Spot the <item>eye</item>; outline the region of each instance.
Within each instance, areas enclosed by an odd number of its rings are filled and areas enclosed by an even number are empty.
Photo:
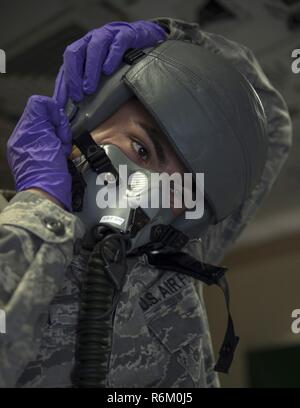
[[[132,146],[134,150],[143,161],[147,161],[149,159],[149,155],[147,149],[139,143],[136,141],[132,141]]]

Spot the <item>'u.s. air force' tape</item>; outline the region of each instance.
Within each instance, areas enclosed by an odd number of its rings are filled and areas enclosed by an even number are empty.
[[[168,278],[163,281],[153,289],[150,291],[148,291],[140,297],[139,304],[144,312],[149,310],[149,309],[165,299],[170,297],[181,290],[187,284],[187,280],[184,275],[174,274],[173,277]]]

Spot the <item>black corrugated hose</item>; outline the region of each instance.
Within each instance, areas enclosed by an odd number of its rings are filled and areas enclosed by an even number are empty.
[[[107,380],[112,343],[113,321],[116,307],[123,284],[123,280],[127,269],[126,262],[126,236],[117,233],[113,230],[101,225],[98,225],[92,229],[92,240],[87,240],[83,243],[83,247],[92,251],[88,261],[88,269],[81,293],[76,349],[75,354],[75,365],[72,377],[73,386],[81,388],[105,388],[107,385]]]

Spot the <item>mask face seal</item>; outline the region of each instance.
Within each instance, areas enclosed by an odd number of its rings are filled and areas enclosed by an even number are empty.
[[[174,243],[178,249],[186,243],[188,239],[184,234],[169,226],[175,218],[170,206],[164,209],[163,203],[168,203],[170,192],[163,188],[163,183],[154,184],[151,179],[154,173],[135,164],[115,145],[97,146],[97,150],[102,153],[102,167],[97,167],[97,173],[85,155],[81,156],[73,161],[77,174],[77,179],[81,180],[82,191],[81,204],[77,211],[77,215],[85,225],[88,231],[96,225],[109,226],[128,237],[130,243],[128,253],[147,244],[157,242],[158,238],[162,238],[164,227],[172,230],[176,237]],[[79,200],[75,193],[75,202]]]

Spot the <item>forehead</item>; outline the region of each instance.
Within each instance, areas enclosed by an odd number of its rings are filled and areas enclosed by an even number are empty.
[[[158,132],[160,132],[164,137],[163,133],[159,127],[155,120],[143,105],[136,97],[133,97],[123,104],[115,114],[118,115],[123,115],[126,117],[128,114],[128,118],[132,117],[136,117],[140,119],[143,119],[147,124],[152,126],[156,128]]]

